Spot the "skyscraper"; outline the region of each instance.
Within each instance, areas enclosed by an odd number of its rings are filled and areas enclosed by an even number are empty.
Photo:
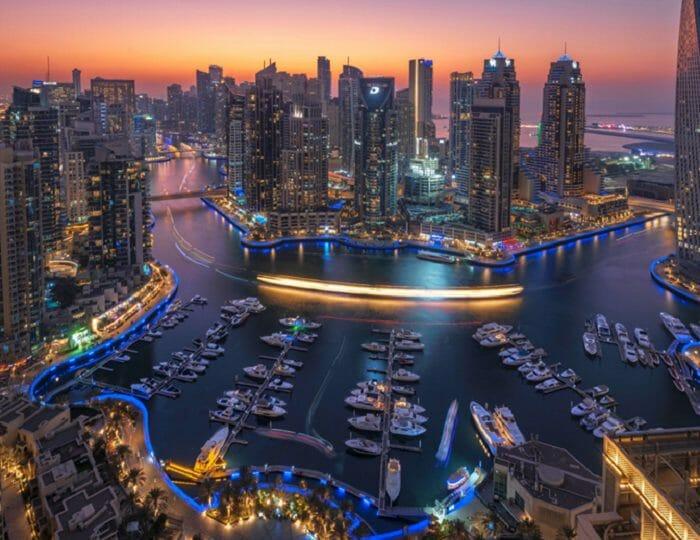
[[[547,81],[544,86],[540,142],[537,151],[537,165],[540,169],[542,189],[551,193],[555,193],[561,197],[579,196],[583,194],[583,187],[585,152],[584,140],[585,124],[585,86],[579,64],[565,53],[556,62],[552,62]]]
[[[98,77],[91,80],[91,88],[92,110],[101,132],[107,134],[116,134],[129,135],[132,127],[133,116],[136,112],[134,80],[103,79]]]
[[[370,226],[382,224],[397,212],[398,156],[398,134],[396,112],[394,108],[394,78],[362,78],[359,82],[361,102],[358,118],[357,135],[358,144],[355,153],[355,204],[356,210],[363,221]]]
[[[209,67],[209,73],[210,79],[212,84],[219,84],[223,83],[223,68],[220,66],[211,64]]]
[[[464,203],[468,198],[469,163],[471,118],[471,109],[474,99],[475,81],[472,72],[453,72],[450,76],[450,101],[449,124],[449,151],[448,174],[453,175],[457,182],[457,193],[456,198],[457,202]]]
[[[677,258],[681,271],[696,282],[700,281],[700,133],[697,128],[700,124],[700,37],[700,5],[697,0],[682,0],[678,47],[676,93],[675,137],[676,141],[676,228]]]
[[[81,70],[76,68],[72,70],[72,81],[73,87],[75,94],[75,98],[82,93]]]
[[[244,191],[245,151],[246,147],[245,134],[245,115],[246,101],[245,97],[237,94],[232,94],[230,98],[229,117],[227,147],[227,175],[228,195],[231,201],[237,201],[242,199]]]
[[[320,91],[321,101],[325,107],[331,98],[331,82],[332,78],[330,61],[324,56],[319,56],[317,59],[317,75],[320,85]]]
[[[414,129],[416,140],[415,155],[425,155],[429,140],[433,137],[435,132],[432,117],[433,61],[426,59],[414,59],[409,61],[409,97],[414,110]]]
[[[16,142],[14,148],[0,143],[0,364],[8,364],[25,358],[31,354],[33,346],[40,346],[40,332],[44,297],[44,270],[41,222],[41,182],[39,161],[29,139]]]
[[[415,158],[415,127],[414,108],[411,102],[409,88],[396,91],[395,102],[395,106],[397,114],[399,175],[402,176],[407,169],[410,161]]]
[[[508,168],[502,171],[502,177],[509,180],[514,188],[517,188],[520,140],[520,87],[517,79],[514,60],[507,57],[500,49],[491,58],[484,60],[484,67],[482,76],[477,85],[478,95],[483,98],[494,99],[504,99],[506,110],[506,119],[509,123],[508,128],[508,136],[504,143],[504,152],[511,157],[504,165]]]
[[[197,114],[197,129],[203,133],[213,133],[215,128],[215,96],[211,73],[197,70],[196,75]]]
[[[183,120],[183,92],[181,84],[172,84],[167,87],[167,98],[166,121],[167,125],[172,129],[179,129]]]
[[[353,171],[355,161],[354,157],[356,128],[357,117],[360,101],[360,80],[363,75],[362,70],[350,65],[343,65],[343,71],[339,77],[340,138],[340,145],[343,168],[349,172]]]

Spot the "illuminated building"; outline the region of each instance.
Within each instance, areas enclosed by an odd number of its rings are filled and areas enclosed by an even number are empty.
[[[166,123],[169,128],[175,130],[179,130],[181,127],[184,119],[183,108],[183,93],[182,86],[178,84],[171,84],[166,88],[167,96]]]
[[[600,514],[579,517],[578,538],[585,540],[635,538],[661,540],[697,540],[700,535],[700,428],[661,429],[625,434],[605,439],[603,445],[603,476]]]
[[[319,56],[317,59],[317,77],[320,87],[320,92],[321,102],[325,105],[331,100],[331,83],[332,77],[330,60],[323,56]]]
[[[223,67],[213,64],[209,66],[208,71],[210,78],[212,84],[221,84],[224,82],[223,71]]]
[[[343,70],[339,77],[338,86],[339,90],[340,146],[343,169],[349,172],[354,171],[355,155],[355,144],[357,116],[360,104],[360,80],[363,76],[362,70],[350,65],[344,65]]]
[[[362,221],[371,226],[382,224],[397,212],[398,152],[398,130],[396,114],[394,107],[394,78],[362,78],[360,82],[361,104],[358,116],[357,141],[355,152],[355,208]]]
[[[700,4],[695,0],[682,0],[678,47],[676,93],[675,135],[676,147],[676,194],[675,199],[676,213],[677,257],[681,270],[695,281],[700,281],[700,130],[700,108],[697,103],[700,98],[700,40],[698,32],[698,24],[700,20]]]
[[[292,74],[282,71],[278,71],[275,61],[274,61],[255,74],[256,84],[259,84],[262,80],[266,80],[271,85],[282,93],[284,101],[293,101],[302,105],[307,94],[307,78],[306,74]]]
[[[326,109],[326,116],[328,119],[329,143],[329,149],[334,150],[340,148],[340,136],[341,130],[340,113],[339,98],[335,97],[328,102]]]
[[[22,360],[31,354],[33,348],[41,345],[41,324],[44,300],[44,277],[41,194],[41,173],[40,162],[30,140],[21,140],[12,147],[0,143],[0,365]]]
[[[216,150],[217,154],[224,154],[228,134],[230,97],[231,95],[228,86],[222,83],[218,83],[213,86],[214,100],[214,129]]]
[[[82,71],[76,68],[72,70],[72,83],[75,95],[75,97],[79,96],[82,92],[81,72]]]
[[[474,97],[475,81],[472,72],[453,72],[450,76],[450,101],[449,124],[449,145],[448,174],[453,175],[457,180],[457,202],[464,203],[468,200],[469,154],[470,149],[471,109]]]
[[[409,163],[415,156],[415,135],[414,108],[410,98],[409,89],[403,89],[396,92],[395,103],[395,107],[397,112],[399,176],[402,176],[405,172]]]
[[[245,111],[246,101],[245,96],[231,94],[228,118],[227,159],[227,181],[229,198],[233,201],[242,199],[244,186],[245,154]]]
[[[409,63],[409,99],[413,107],[415,143],[414,155],[426,156],[429,141],[436,134],[432,118],[433,67],[433,60],[423,59],[411,59]]]
[[[155,157],[157,153],[156,142],[156,119],[150,114],[140,114],[134,116],[133,123],[133,129],[131,137],[131,142],[134,153],[134,157],[139,158]]]
[[[136,112],[134,80],[124,80],[93,78],[91,82],[91,92],[92,108],[95,119],[102,133],[113,134],[129,135],[131,131],[133,116]]]
[[[404,199],[408,202],[423,205],[434,205],[440,202],[445,188],[445,179],[443,174],[439,170],[439,163],[437,159],[421,158],[417,158],[410,161],[408,169],[405,175],[405,184]]]
[[[214,88],[211,73],[198,70],[196,72],[197,129],[203,133],[214,133],[215,102]]]
[[[65,186],[65,199],[67,218],[69,224],[80,224],[86,222],[88,217],[87,188],[88,179],[87,177],[85,157],[83,151],[72,151],[66,147],[62,153],[61,157],[63,166],[63,175]]]
[[[574,197],[582,195],[584,191],[584,173],[585,151],[584,141],[585,121],[585,85],[578,62],[565,54],[555,62],[552,61],[547,81],[544,87],[540,142],[537,153],[537,160],[540,170],[542,190],[556,194],[561,197]]]

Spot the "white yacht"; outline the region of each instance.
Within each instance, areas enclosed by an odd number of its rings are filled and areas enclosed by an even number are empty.
[[[456,256],[428,251],[422,250],[417,253],[416,257],[420,259],[435,262],[446,264],[455,264],[458,260]]]
[[[424,434],[426,430],[422,425],[413,422],[406,418],[397,418],[391,420],[390,431],[394,435],[406,437],[416,437]]]
[[[381,416],[370,413],[365,415],[348,418],[348,421],[352,427],[358,430],[364,431],[377,432],[381,431]]]
[[[581,426],[587,430],[592,431],[606,420],[610,416],[610,412],[606,409],[602,408],[596,408],[595,410],[583,417],[580,421]]]
[[[577,382],[575,381],[579,378],[578,376],[574,370],[570,368],[567,368],[557,374],[560,378],[567,379],[571,382]]]
[[[598,333],[601,338],[606,339],[611,339],[611,333],[608,322],[605,316],[601,314],[597,314],[595,318],[595,322]]]
[[[589,332],[583,333],[583,340],[584,348],[587,354],[594,356],[598,354],[598,343],[596,338],[594,334]]]
[[[377,442],[362,438],[357,438],[353,439],[345,440],[345,445],[354,452],[364,455],[377,456],[381,454],[381,447]]]
[[[504,333],[494,333],[487,336],[479,342],[482,347],[489,348],[493,348],[500,347],[504,345],[508,342],[508,336]]]
[[[615,323],[615,330],[617,335],[618,341],[622,343],[626,343],[630,342],[630,337],[628,332],[626,328],[622,323],[618,322],[619,323]]]
[[[411,396],[415,395],[415,388],[409,386],[403,385],[392,385],[391,390],[395,393],[401,395],[407,396]]]
[[[475,487],[483,477],[483,472],[478,467],[470,474],[467,467],[461,467],[450,475],[447,480],[447,489],[450,491],[454,491],[464,486],[469,487]]]
[[[641,328],[635,328],[634,333],[636,339],[639,346],[645,348],[650,349],[652,347],[647,331]]]
[[[501,333],[508,334],[512,330],[512,326],[507,325],[503,325],[493,322],[487,324],[477,329],[477,330],[473,336],[474,339],[479,342],[485,338],[489,335],[495,333]]]
[[[382,402],[376,399],[371,398],[366,394],[362,394],[357,396],[353,395],[348,396],[345,400],[345,403],[351,407],[362,410],[366,410],[378,412],[384,409]]]
[[[216,355],[220,355],[224,354],[225,350],[222,346],[216,343],[207,343],[204,350],[206,351],[215,353]]]
[[[399,340],[394,343],[394,348],[399,351],[422,351],[424,348],[424,344],[417,341],[407,340]]]
[[[261,379],[265,379],[268,375],[268,371],[266,366],[262,364],[258,364],[254,366],[243,367],[245,374],[252,378]]]
[[[589,397],[585,397],[581,402],[571,408],[571,415],[579,417],[585,416],[596,410],[598,405],[595,399]]]
[[[401,488],[401,466],[399,460],[394,458],[388,459],[386,475],[386,491],[392,503],[398,498]]]
[[[264,399],[261,399],[253,406],[251,411],[253,415],[271,418],[277,418],[282,416],[286,414],[286,410],[278,405],[274,405],[270,402]]]
[[[196,373],[188,369],[186,369],[173,376],[174,378],[183,382],[192,382],[196,381],[198,377]]]
[[[639,359],[636,347],[629,342],[624,342],[624,353],[626,361],[632,364],[636,364]]]
[[[534,362],[532,361],[526,363],[518,367],[518,372],[525,376],[530,372],[535,369],[542,369],[546,368],[545,361],[539,360]]]
[[[538,367],[529,372],[525,375],[525,379],[529,382],[541,382],[551,377],[553,372],[547,367],[542,368]]]
[[[384,392],[387,386],[385,382],[377,380],[370,380],[358,382],[356,386],[363,391]]]
[[[296,369],[288,365],[280,364],[274,369],[274,373],[281,376],[286,377],[291,377],[296,373]]]
[[[269,390],[282,391],[291,391],[293,388],[293,384],[287,381],[285,381],[279,378],[274,378],[276,379],[271,380],[268,386]]]
[[[493,417],[495,424],[504,438],[513,446],[519,446],[525,443],[525,438],[522,433],[510,408],[505,406],[501,406],[494,409]]]
[[[224,396],[231,398],[235,398],[246,403],[250,402],[254,395],[253,391],[250,389],[236,389],[225,392]]]
[[[281,333],[274,333],[267,336],[261,336],[260,339],[268,345],[279,348],[284,348],[290,338],[287,334]]]
[[[410,410],[402,409],[394,410],[392,415],[392,419],[406,419],[418,424],[425,424],[428,420],[428,418],[422,415]]]
[[[535,385],[535,389],[539,391],[546,391],[552,389],[557,388],[562,384],[559,380],[555,378],[549,378]]]
[[[141,397],[146,397],[150,398],[152,395],[154,390],[150,385],[143,383],[134,383],[129,386],[133,393]]]
[[[201,359],[202,358],[212,360],[217,359],[219,355],[216,352],[206,349],[200,352]]]
[[[225,397],[217,399],[217,405],[222,408],[226,409],[230,408],[235,410],[242,411],[246,410],[247,404],[241,400],[237,398],[233,397]]]
[[[492,455],[496,455],[497,447],[504,444],[504,440],[498,432],[491,413],[479,404],[473,400],[470,405],[471,414],[477,428],[482,438],[488,447]]]
[[[594,436],[598,438],[602,438],[606,435],[614,435],[625,431],[625,428],[623,422],[615,417],[609,416],[602,424],[593,430]]]
[[[207,367],[201,364],[192,361],[183,366],[187,369],[197,374],[201,374],[205,372]]]
[[[590,397],[597,398],[603,396],[609,393],[609,387],[605,385],[597,385],[590,389],[585,391]]]
[[[318,337],[318,335],[314,333],[299,333],[293,338],[295,339],[302,343],[309,344],[314,343],[315,341]]]
[[[392,374],[392,380],[399,382],[417,382],[420,380],[420,376],[415,373],[405,369],[401,368],[397,370]]]
[[[383,353],[387,351],[387,347],[385,344],[374,342],[370,342],[368,343],[364,343],[360,346],[364,349],[370,352]]]
[[[400,329],[396,331],[396,337],[401,340],[407,340],[416,341],[422,339],[422,334],[408,329]]]
[[[224,427],[219,430],[209,439],[205,443],[201,448],[195,464],[194,470],[199,473],[204,473],[209,471],[218,466],[221,456],[221,451],[228,437],[229,433],[228,427]]]
[[[408,402],[408,401],[402,398],[400,398],[393,402],[393,407],[395,411],[401,410],[405,410],[413,412],[420,414],[424,413],[426,410],[425,408],[417,404]]]
[[[664,325],[668,331],[672,334],[674,338],[680,341],[687,341],[691,339],[690,333],[686,326],[677,318],[665,312],[661,312],[660,316]]]
[[[156,330],[151,330],[146,334],[149,336],[153,338],[159,338],[163,336],[163,335],[162,331]]]
[[[287,366],[289,366],[296,369],[299,369],[303,367],[303,362],[287,358],[283,358],[282,363]]]

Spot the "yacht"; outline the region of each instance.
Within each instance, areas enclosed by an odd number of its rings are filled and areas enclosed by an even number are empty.
[[[672,334],[674,338],[680,341],[687,341],[692,339],[686,326],[677,318],[665,312],[661,312],[660,316],[664,325],[668,331]]]
[[[166,397],[175,398],[179,397],[181,393],[180,389],[173,385],[169,385],[169,386],[159,389],[157,393]]]
[[[356,438],[344,441],[346,446],[353,451],[359,454],[373,456],[377,456],[381,454],[381,447],[377,442],[362,438]]]
[[[156,330],[150,330],[147,335],[153,338],[159,338],[163,336],[163,335],[162,331]]]
[[[420,376],[415,373],[405,369],[401,368],[394,372],[392,376],[392,380],[399,382],[417,382],[420,380]]]
[[[228,437],[229,433],[228,427],[224,427],[219,430],[209,439],[205,443],[202,447],[195,463],[194,470],[199,473],[205,473],[218,466],[221,458],[221,452]]]
[[[244,366],[243,370],[247,376],[257,379],[265,379],[268,375],[268,371],[265,365],[261,364],[256,364],[258,365],[245,367]]]
[[[690,323],[689,326],[692,333],[695,339],[700,339],[700,325],[694,323]]]
[[[216,343],[207,343],[205,349],[207,351],[209,351],[218,354],[216,355],[220,355],[224,354],[225,350],[225,349],[218,344]]]
[[[393,404],[394,411],[404,410],[414,412],[420,414],[427,412],[425,408],[417,404],[411,403],[406,400],[402,398],[398,398]]]
[[[397,418],[392,418],[390,425],[390,432],[395,435],[406,437],[415,437],[420,436],[425,433],[426,429],[418,423],[413,422],[407,418],[399,417]]]
[[[479,342],[482,347],[493,348],[500,347],[504,345],[508,342],[508,336],[504,333],[495,333],[487,336]]]
[[[245,411],[247,407],[246,403],[234,397],[224,397],[217,400],[217,405],[222,408],[227,409],[232,408],[230,409],[241,411]]]
[[[524,364],[518,367],[518,372],[522,374],[522,375],[526,375],[530,372],[535,369],[542,369],[546,368],[545,362],[541,360],[536,361],[531,361]]]
[[[580,421],[581,426],[588,430],[588,431],[592,431],[606,420],[610,416],[610,412],[606,409],[602,408],[598,408],[584,417]]]
[[[519,446],[525,443],[525,438],[522,433],[511,410],[505,406],[503,406],[494,408],[493,416],[494,422],[500,433],[512,446]]]
[[[225,315],[234,317],[239,315],[244,312],[245,312],[244,308],[238,306],[230,305],[225,305],[221,307],[222,315]]]
[[[411,387],[403,385],[392,385],[391,390],[395,393],[400,395],[411,396],[415,395],[415,389]]]
[[[205,372],[206,370],[206,366],[193,362],[186,363],[185,368],[197,374],[201,374]]]
[[[541,382],[551,377],[552,373],[548,367],[540,368],[539,367],[534,369],[525,375],[525,379],[529,382]]]
[[[381,416],[370,413],[362,416],[356,416],[348,418],[348,421],[352,427],[358,430],[364,431],[377,432],[381,432]]]
[[[396,338],[402,340],[407,340],[416,341],[422,339],[422,334],[408,329],[398,329],[395,334]]]
[[[470,405],[471,415],[482,438],[488,447],[492,455],[496,455],[497,447],[504,444],[504,440],[498,432],[491,413],[474,400]]]
[[[360,346],[364,349],[371,352],[379,353],[383,353],[387,351],[387,345],[375,342],[370,342],[368,343],[364,343]]]
[[[512,326],[504,325],[499,324],[494,322],[490,322],[477,329],[473,337],[476,341],[480,341],[489,335],[495,333],[502,333],[507,334],[512,330]]]
[[[428,418],[420,414],[410,410],[403,409],[399,409],[394,411],[392,415],[392,419],[406,419],[418,424],[423,424],[427,422]]]
[[[122,363],[127,362],[131,360],[131,358],[129,355],[125,354],[120,354],[122,355],[118,355],[113,359],[116,361]]]
[[[567,379],[571,382],[575,382],[579,378],[575,371],[570,368],[568,368],[558,373],[558,377],[562,378],[563,379]]]
[[[394,349],[401,351],[422,351],[424,348],[424,344],[416,341],[408,340],[399,340],[394,343]]]
[[[460,467],[447,478],[447,489],[450,491],[454,491],[464,486],[469,487],[475,487],[482,475],[482,473],[478,467],[470,474],[467,467]]]
[[[223,341],[228,335],[228,331],[224,328],[223,328],[218,331],[210,336],[207,336],[210,341],[212,341],[216,342]]]
[[[296,373],[296,369],[288,365],[280,364],[274,369],[274,373],[281,376],[288,377],[292,377]]]
[[[597,314],[595,318],[595,322],[598,334],[601,338],[607,340],[611,338],[611,333],[608,322],[605,316],[601,314]]]
[[[639,358],[637,350],[633,345],[628,342],[624,342],[624,350],[625,360],[630,363],[634,364],[638,362]]]
[[[225,392],[225,397],[231,398],[235,398],[241,401],[248,403],[254,396],[254,392],[250,389],[236,389]]]
[[[200,305],[204,305],[208,303],[208,299],[198,294],[197,294],[191,299],[192,303]]]
[[[373,411],[377,412],[383,410],[383,405],[381,401],[374,399],[365,394],[359,395],[351,395],[346,398],[345,401],[346,404],[356,409]]]
[[[154,390],[151,386],[145,383],[141,382],[142,383],[134,383],[130,385],[130,388],[133,393],[141,397],[145,397],[150,398],[152,395]]]
[[[280,348],[284,348],[287,343],[289,339],[289,335],[282,333],[273,333],[275,334],[260,337],[261,341],[271,346]]]
[[[615,329],[619,343],[626,343],[630,342],[630,337],[628,331],[622,323],[618,322],[619,323],[615,323]]]
[[[422,250],[417,253],[416,257],[420,259],[435,262],[446,264],[455,264],[458,260],[456,256],[447,254],[437,253],[429,251]]]
[[[562,384],[558,379],[554,378],[549,378],[535,385],[535,389],[539,391],[545,391],[554,389],[559,388]]]
[[[435,455],[436,459],[441,463],[445,463],[448,457],[454,432],[459,405],[456,399],[451,402],[451,404],[446,417],[438,450]]]
[[[609,388],[605,385],[597,385],[590,389],[585,391],[585,393],[594,398],[597,398],[601,396],[605,395],[609,393]]]
[[[287,358],[283,358],[282,363],[287,366],[289,366],[296,369],[299,369],[303,367],[303,362]]]
[[[209,338],[213,336],[219,332],[224,329],[224,327],[222,323],[218,322],[216,322],[213,326],[208,329],[206,333],[206,337]]]
[[[206,359],[210,359],[212,360],[218,358],[219,354],[213,351],[205,349],[200,354],[201,357]]]
[[[384,392],[386,389],[386,385],[383,381],[373,380],[369,380],[367,381],[362,381],[357,383],[357,387],[361,390],[365,392]]]
[[[609,416],[603,423],[593,430],[594,436],[598,438],[602,438],[607,435],[614,435],[625,431],[624,423],[620,420],[615,417]]]
[[[318,335],[314,333],[298,333],[294,338],[300,342],[302,343],[309,344],[314,343],[315,341],[318,337]]]
[[[584,348],[587,354],[594,356],[598,354],[598,345],[597,340],[594,334],[589,332],[583,333],[583,340]]]
[[[645,348],[650,349],[652,347],[647,331],[641,328],[635,328],[634,333],[636,339],[639,346]]]
[[[154,340],[154,338],[149,335],[145,334],[147,335],[142,336],[141,341],[148,343],[152,343]]]
[[[268,389],[276,391],[291,391],[293,388],[293,384],[289,382],[283,380],[279,378],[276,378],[269,382]]]
[[[608,407],[612,406],[616,404],[616,402],[615,398],[611,396],[609,394],[600,398],[599,403],[601,406]]]
[[[392,503],[398,498],[401,488],[401,468],[400,461],[394,458],[388,459],[386,475],[386,491]]]
[[[571,415],[579,417],[585,416],[596,410],[598,404],[595,399],[589,397],[585,397],[581,402],[571,408]]]
[[[519,367],[532,361],[533,357],[531,355],[523,356],[519,356],[507,356],[502,359],[502,364],[507,367]]]
[[[260,399],[252,408],[251,413],[257,416],[261,416],[271,418],[277,418],[282,416],[287,413],[285,409],[268,401],[264,399]]]
[[[509,347],[502,350],[498,353],[499,357],[504,358],[515,356],[524,356],[530,353],[528,351],[524,350],[517,347]]]
[[[196,381],[198,377],[196,373],[189,369],[185,369],[172,377],[183,382],[192,382]]]

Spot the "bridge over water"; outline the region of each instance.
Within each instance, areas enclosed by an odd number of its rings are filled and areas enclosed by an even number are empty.
[[[185,191],[173,193],[157,194],[150,197],[151,201],[155,202],[160,201],[174,200],[185,199],[200,198],[205,196],[210,197],[226,195],[226,188],[218,188],[216,189],[209,189],[194,191]]]

